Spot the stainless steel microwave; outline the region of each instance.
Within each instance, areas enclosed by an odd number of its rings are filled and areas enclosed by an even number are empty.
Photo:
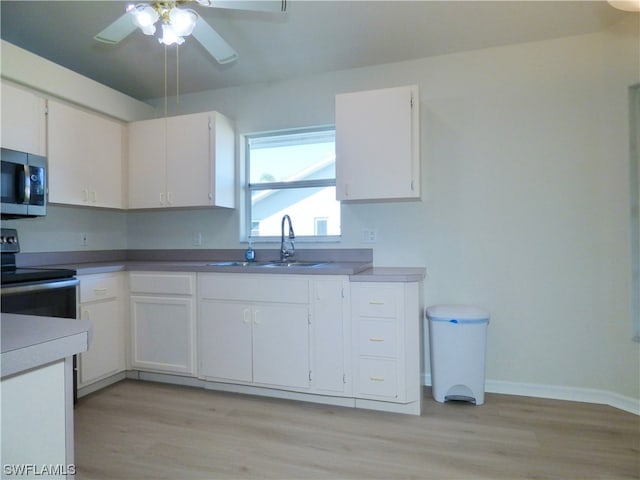
[[[46,158],[38,155],[1,148],[1,186],[0,194],[1,198],[0,213],[3,218],[37,217],[46,215]]]

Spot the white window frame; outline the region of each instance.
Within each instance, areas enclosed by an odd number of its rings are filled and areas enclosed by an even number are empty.
[[[280,242],[280,236],[252,236],[252,230],[251,201],[252,193],[259,190],[327,187],[336,186],[336,178],[328,179],[306,180],[284,182],[265,182],[256,187],[250,184],[250,143],[252,139],[291,134],[291,135],[309,132],[335,132],[335,125],[325,126],[283,130],[254,134],[244,134],[244,177],[243,181],[244,193],[244,224],[245,240],[254,243],[267,243]],[[328,242],[340,242],[343,235],[300,235],[296,234],[296,243],[315,242],[321,243]],[[295,231],[295,218],[293,218],[293,225]],[[339,216],[342,218],[342,208]]]

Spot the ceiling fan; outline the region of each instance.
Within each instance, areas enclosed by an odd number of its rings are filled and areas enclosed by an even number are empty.
[[[138,27],[145,35],[156,35],[156,22],[161,26],[157,36],[159,43],[167,45],[176,44],[181,45],[184,41],[184,37],[192,34],[219,64],[230,63],[239,57],[236,51],[205,21],[193,9],[179,7],[193,3],[199,6],[230,9],[270,12],[286,12],[286,0],[270,1],[256,0],[172,0],[170,1],[155,1],[128,5],[124,14],[95,36],[95,40],[109,44],[116,44],[134,32]]]

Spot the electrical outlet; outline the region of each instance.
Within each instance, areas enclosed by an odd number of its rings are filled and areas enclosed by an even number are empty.
[[[202,246],[202,234],[201,232],[197,232],[195,233],[194,233],[192,241],[193,246]]]
[[[83,246],[88,246],[88,235],[86,232],[82,232],[81,234],[80,232],[80,245]]]
[[[362,232],[362,243],[376,243],[377,239],[377,231],[374,229],[363,229]]]

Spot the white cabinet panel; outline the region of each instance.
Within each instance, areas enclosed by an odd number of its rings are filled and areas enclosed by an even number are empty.
[[[129,123],[129,209],[215,206],[233,208],[235,201],[235,135],[231,121],[215,111]]]
[[[79,387],[84,387],[98,381],[121,372],[125,371],[125,322],[123,308],[123,278],[121,273],[80,275],[79,299],[80,303],[80,318],[92,321],[92,333],[91,342],[87,351],[80,354],[79,359]]]
[[[110,120],[105,117],[57,102],[48,100],[48,147],[49,175],[49,201],[54,203],[114,208],[123,208],[123,180],[124,126],[116,121]]]
[[[198,334],[199,340],[200,373],[202,376],[232,381],[251,382],[253,375],[252,329],[253,313],[249,306],[241,304],[204,300],[199,303],[200,315],[200,322]]]
[[[346,395],[350,393],[352,384],[350,380],[350,339],[349,288],[349,284],[346,279],[339,277],[316,277],[313,281],[311,336],[312,360],[312,387],[315,392],[332,395]]]
[[[131,366],[137,369],[194,376],[196,372],[195,320],[196,316],[194,298],[192,294],[195,277],[194,273],[150,272],[130,272],[130,284],[133,288],[130,298],[131,338]]]
[[[308,307],[303,305],[272,305],[259,305],[254,307],[253,344],[253,379],[255,383],[286,387],[309,388],[309,340]]]
[[[410,199],[420,197],[419,112],[418,86],[408,86],[336,95],[335,106],[336,138],[336,190],[338,200]]]
[[[1,84],[1,137],[2,147],[10,149],[39,155],[46,156],[46,103],[45,99],[28,90],[3,82]]]
[[[125,357],[124,348],[125,340],[120,299],[115,300],[99,301],[81,306],[81,319],[92,321],[92,341],[88,350],[80,355],[79,378],[79,386],[84,386],[93,382],[125,370]]]

